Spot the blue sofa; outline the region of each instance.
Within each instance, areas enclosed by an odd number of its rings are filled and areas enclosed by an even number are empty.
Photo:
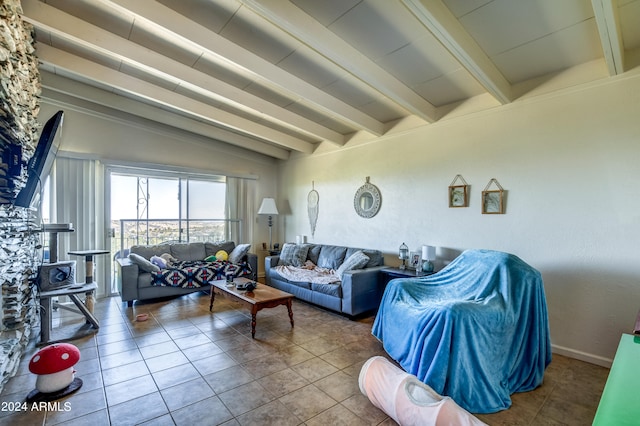
[[[265,263],[266,284],[292,294],[299,299],[351,316],[355,316],[378,308],[384,289],[380,271],[384,266],[384,259],[381,251],[338,246],[314,244],[308,244],[309,248],[307,256],[303,261],[307,260],[322,268],[337,269],[353,254],[360,250],[369,257],[368,263],[361,269],[345,271],[342,275],[342,280],[336,285],[317,284],[310,282],[300,282],[290,281],[279,274],[276,269],[280,261],[280,256],[266,256]]]

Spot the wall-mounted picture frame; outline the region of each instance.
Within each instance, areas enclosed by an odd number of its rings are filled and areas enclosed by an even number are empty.
[[[459,185],[455,186],[449,186],[449,207],[451,208],[464,207],[468,207],[468,202],[467,185]]]
[[[419,251],[411,251],[409,255],[408,264],[408,268],[411,269],[415,270],[420,266],[422,261],[421,259],[422,253]]]
[[[482,192],[482,214],[504,214],[504,191],[502,187],[495,178],[492,178]],[[491,184],[495,184],[498,189],[496,190],[490,190]]]
[[[503,196],[502,191],[498,190],[491,191],[482,191],[482,214],[503,214]]]
[[[458,174],[451,183],[449,187],[448,200],[449,198],[449,208],[468,207],[469,193],[469,186],[462,176]]]

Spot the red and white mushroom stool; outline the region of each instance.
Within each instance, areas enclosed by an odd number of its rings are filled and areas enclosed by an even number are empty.
[[[78,390],[82,385],[82,380],[75,377],[75,372],[74,365],[80,360],[80,350],[75,346],[68,343],[57,343],[45,347],[38,351],[31,359],[29,365],[30,372],[37,375],[36,384],[36,389],[30,392],[27,398],[27,402],[51,401],[70,394]]]

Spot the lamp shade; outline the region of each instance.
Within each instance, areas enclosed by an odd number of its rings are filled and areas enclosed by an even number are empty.
[[[422,245],[422,259],[425,260],[434,260],[436,256],[436,248],[433,246]]]
[[[278,211],[275,202],[276,201],[272,198],[263,198],[262,202],[258,211],[258,214],[263,215],[278,215]]]

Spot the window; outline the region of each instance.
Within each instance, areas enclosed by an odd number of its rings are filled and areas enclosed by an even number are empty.
[[[213,176],[209,178],[184,176],[156,176],[142,172],[134,173],[114,172],[110,173],[111,191],[111,224],[114,236],[112,249],[114,253],[137,244],[149,245],[170,242],[218,241],[225,239],[230,220],[225,215],[226,187],[225,178]]]

